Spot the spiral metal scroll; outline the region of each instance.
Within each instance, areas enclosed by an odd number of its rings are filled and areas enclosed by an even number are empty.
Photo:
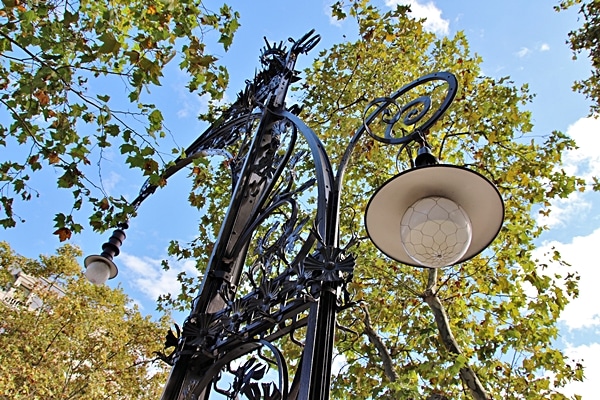
[[[433,124],[441,117],[453,101],[458,89],[458,84],[455,76],[447,72],[436,72],[422,77],[406,85],[389,97],[378,98],[370,102],[363,113],[363,128],[370,136],[379,141],[388,144],[402,144],[419,139],[418,135],[428,131]],[[426,89],[426,94],[418,96],[404,104],[399,104],[398,100],[413,91],[418,93],[419,89]],[[385,125],[384,134],[380,136],[374,133],[371,127],[376,121],[379,116]],[[445,84],[426,87],[431,82],[445,82]],[[402,135],[395,135],[399,130]],[[398,127],[400,122],[404,127]]]

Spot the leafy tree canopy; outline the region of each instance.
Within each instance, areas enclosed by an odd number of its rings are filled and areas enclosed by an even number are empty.
[[[40,256],[39,260],[28,259],[14,253],[7,243],[0,242],[0,286],[9,290],[14,281],[13,274],[20,271],[39,279],[29,294],[21,288],[14,288],[13,297],[20,297],[23,303],[33,295],[43,304],[34,310],[25,306],[15,307],[0,301],[2,317],[0,324],[0,397],[15,399],[139,399],[158,398],[166,375],[162,365],[153,362],[156,356],[153,352],[159,350],[168,323],[166,319],[156,322],[144,317],[121,290],[89,284],[80,274],[81,268],[75,258],[81,255],[78,249],[70,245],[62,246],[54,256]]]
[[[349,137],[359,124],[367,100],[387,95],[424,74],[445,70],[454,73],[459,81],[459,93],[447,113],[432,129],[427,138],[442,162],[466,166],[487,176],[501,191],[506,207],[505,223],[498,237],[485,253],[463,264],[442,270],[418,270],[385,260],[367,241],[360,245],[353,290],[361,308],[343,314],[340,323],[352,329],[338,340],[338,350],[346,363],[334,381],[333,398],[386,398],[416,398],[442,396],[449,398],[563,399],[560,388],[570,380],[582,380],[582,366],[570,360],[552,344],[559,334],[556,323],[561,312],[570,299],[577,296],[577,274],[554,252],[550,256],[562,271],[555,274],[532,255],[538,237],[546,228],[537,222],[536,215],[549,213],[553,199],[564,198],[574,191],[587,189],[586,182],[561,170],[562,155],[576,145],[569,137],[558,131],[533,139],[530,113],[522,109],[534,98],[526,85],[517,88],[508,77],[497,79],[483,76],[480,68],[481,58],[470,51],[464,32],[441,38],[423,30],[422,22],[409,18],[406,6],[384,13],[366,1],[356,0],[333,4],[334,16],[356,20],[360,37],[358,41],[339,44],[322,52],[306,75],[305,117],[317,132],[321,132],[330,153],[339,157]],[[355,168],[348,172],[344,202],[353,212],[348,215],[362,215],[367,202],[374,189],[407,165],[394,148],[367,139],[355,156]],[[349,218],[343,230],[348,234],[359,228]],[[367,234],[361,230],[355,235],[363,238]]]
[[[465,263],[442,270],[419,270],[389,261],[364,239],[356,250],[358,266],[350,289],[358,306],[340,315],[340,323],[348,328],[337,338],[337,350],[344,365],[334,378],[333,398],[448,398],[565,399],[559,389],[569,381],[582,379],[582,368],[552,345],[558,335],[557,320],[568,301],[577,295],[577,276],[555,251],[549,256],[562,270],[556,273],[534,257],[535,241],[547,229],[536,221],[538,213],[548,214],[553,200],[587,188],[585,181],[560,169],[562,156],[576,144],[560,131],[533,139],[530,114],[524,108],[533,98],[526,85],[517,88],[508,76],[496,79],[482,75],[480,57],[472,53],[463,31],[442,39],[424,30],[421,22],[410,18],[404,6],[385,13],[364,0],[350,0],[333,4],[333,15],[356,22],[360,39],[323,50],[305,75],[303,119],[321,136],[334,163],[339,160],[350,137],[362,121],[363,110],[369,99],[385,96],[426,73],[447,70],[457,75],[461,89],[444,117],[426,135],[440,161],[465,166],[482,173],[495,183],[505,199],[506,217],[502,231],[487,252]],[[189,85],[217,95],[226,82],[224,70],[214,69],[214,58],[204,58],[204,45],[194,39],[185,40],[193,29],[216,26],[226,47],[237,16],[228,7],[215,14],[184,4],[118,3],[117,26],[106,22],[104,3],[81,3],[77,19],[74,11],[45,13],[46,18],[20,4],[5,5],[4,10],[10,29],[3,39],[3,76],[7,77],[1,98],[14,122],[4,128],[2,146],[15,141],[28,144],[32,151],[23,162],[3,162],[5,226],[14,224],[11,192],[27,199],[33,191],[27,186],[28,174],[48,164],[63,171],[57,185],[74,191],[76,209],[85,198],[96,206],[90,223],[99,230],[123,219],[116,211],[129,212],[125,200],[96,195],[79,166],[85,162],[91,144],[103,149],[118,137],[129,164],[142,170],[160,185],[159,165],[154,140],[162,131],[161,111],[140,101],[143,87],[160,83],[160,72],[179,44],[183,67],[192,75]],[[363,212],[369,197],[387,178],[409,165],[400,150],[365,137],[353,156],[342,199],[345,209],[342,231],[346,239],[366,236],[356,220]],[[169,251],[180,258],[195,258],[202,270],[210,254],[227,201],[229,189],[223,182],[228,169],[213,171],[214,163],[194,166],[195,188],[189,200],[204,211],[197,240],[187,246],[173,242]],[[85,91],[87,77],[125,75],[131,99],[147,121],[144,133],[130,128],[122,118],[126,114],[109,109],[106,94],[92,95]],[[165,306],[186,307],[198,286],[194,278],[181,273],[182,293],[162,299]],[[58,234],[82,229],[69,214],[57,216]],[[73,128],[76,123],[99,128],[93,136],[80,137]],[[175,7],[171,17],[161,25],[166,14],[152,7]],[[46,42],[40,38],[60,35],[71,40]],[[310,174],[311,164],[297,167],[298,173]],[[177,27],[191,15],[191,25],[180,31]],[[66,51],[46,50],[54,46],[74,46]],[[25,13],[36,23],[24,24]],[[136,18],[118,18],[128,12]]]
[[[526,84],[518,88],[508,77],[494,78],[482,75],[480,56],[471,52],[464,32],[441,38],[424,30],[422,22],[412,19],[403,6],[384,13],[366,0],[350,0],[333,4],[333,15],[357,26],[359,40],[337,44],[322,51],[305,74],[306,79],[299,89],[303,97],[303,119],[320,135],[334,164],[340,160],[352,135],[362,122],[364,108],[371,99],[389,95],[407,83],[431,72],[450,71],[459,79],[459,93],[442,119],[427,134],[427,139],[442,162],[468,167],[488,177],[499,189],[505,201],[505,222],[499,235],[486,252],[465,263],[441,270],[420,270],[387,260],[365,239],[355,251],[357,268],[350,291],[357,306],[341,314],[336,347],[341,368],[333,380],[332,398],[447,399],[538,399],[542,398],[567,399],[560,389],[570,381],[583,379],[582,364],[568,358],[554,345],[558,335],[557,321],[566,304],[578,294],[578,276],[555,250],[547,255],[554,268],[533,256],[537,240],[547,228],[538,222],[538,215],[549,215],[553,201],[590,188],[584,180],[561,169],[562,157],[577,144],[559,130],[533,137],[531,115],[525,108],[534,99]],[[341,232],[348,244],[351,238],[366,238],[366,233],[358,222],[372,193],[394,174],[409,167],[409,154],[366,137],[357,147],[346,175]],[[223,184],[225,173],[196,167],[194,175],[200,177],[190,199],[208,210],[200,223],[198,239],[187,245],[173,242],[169,251],[179,258],[195,258],[201,270],[206,265],[227,199],[228,188]],[[182,294],[163,298],[163,305],[185,308],[198,285],[194,278],[181,274]],[[305,165],[296,164],[296,173],[310,176],[311,162]],[[288,355],[298,354],[293,345],[285,349]]]
[[[151,103],[144,101],[146,90],[161,84],[163,71],[172,60],[179,62],[179,67],[188,77],[187,87],[190,91],[220,99],[228,81],[227,69],[217,65],[217,58],[206,51],[206,41],[218,41],[226,51],[238,26],[238,14],[225,4],[215,12],[208,9],[200,1],[111,1],[101,0],[25,2],[18,0],[2,0],[0,13],[0,146],[21,151],[4,151],[0,163],[0,226],[13,227],[19,219],[14,200],[28,200],[40,194],[29,183],[33,173],[43,168],[53,168],[57,173],[57,186],[73,193],[73,202],[68,211],[56,215],[56,233],[63,241],[84,227],[72,214],[88,202],[94,208],[89,222],[94,229],[102,230],[115,225],[133,211],[124,198],[113,198],[107,194],[97,177],[105,149],[116,145],[130,167],[141,171],[159,185],[160,155],[157,151],[157,140],[165,136],[162,112]],[[125,99],[110,98],[116,92]]]
[[[583,18],[583,25],[578,29],[570,32],[568,42],[576,57],[582,52],[586,52],[592,64],[591,76],[583,80],[575,82],[574,89],[584,94],[593,102],[590,108],[592,113],[596,114],[600,112],[600,43],[598,39],[600,36],[600,2],[593,0],[589,1],[577,0],[567,0],[562,2],[554,8],[558,10],[563,10],[576,5],[579,6],[579,13]]]

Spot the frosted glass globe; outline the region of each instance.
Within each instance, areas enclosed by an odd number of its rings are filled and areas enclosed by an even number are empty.
[[[471,242],[472,236],[471,224],[468,216],[461,206],[444,197],[427,197],[417,201],[407,209],[401,221],[401,240],[405,250],[410,257],[421,266],[438,268],[455,264],[466,252]]]
[[[92,283],[96,285],[102,285],[109,279],[110,275],[110,269],[109,265],[104,262],[100,261],[92,261],[87,267],[85,273],[86,278]]]

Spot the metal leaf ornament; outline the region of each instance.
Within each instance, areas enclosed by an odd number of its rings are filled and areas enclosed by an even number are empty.
[[[204,314],[190,316],[184,325],[182,333],[188,343],[199,348],[205,348],[213,343],[214,343],[215,336],[210,329],[216,327],[213,318],[213,314],[206,313]]]
[[[345,255],[344,250],[336,247],[328,246],[319,247],[317,254],[309,255],[304,261],[304,266],[307,271],[318,271],[322,273],[318,277],[321,281],[328,282],[337,282],[344,281],[342,274],[345,273],[352,273],[355,265],[355,257],[352,255]]]

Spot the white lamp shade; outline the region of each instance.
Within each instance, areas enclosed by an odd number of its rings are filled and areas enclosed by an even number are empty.
[[[420,267],[442,267],[456,264],[468,260],[483,251],[494,239],[500,231],[504,216],[504,203],[498,190],[487,178],[476,172],[464,168],[451,165],[431,165],[405,171],[394,177],[377,190],[369,202],[365,216],[365,224],[369,236],[377,248],[391,258],[405,264]],[[433,262],[429,256],[415,259],[414,254],[407,253],[406,237],[411,237],[402,221],[408,210],[420,200],[431,197],[447,199],[459,206],[464,212],[470,222],[471,241],[462,255],[448,258],[449,262]],[[409,245],[408,250],[412,253]]]
[[[85,275],[90,282],[96,285],[101,285],[105,284],[107,280],[115,277],[119,271],[116,266],[110,259],[97,255],[87,256],[84,262],[86,268]]]

